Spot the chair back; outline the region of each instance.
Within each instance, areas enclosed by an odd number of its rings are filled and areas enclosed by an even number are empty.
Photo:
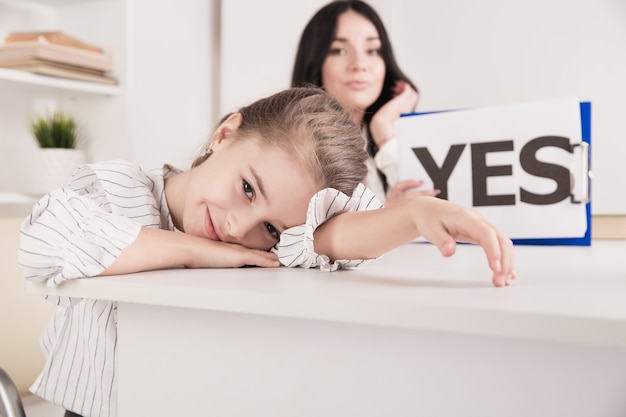
[[[8,417],[26,417],[22,401],[16,386],[11,378],[5,370],[0,367],[0,415]]]

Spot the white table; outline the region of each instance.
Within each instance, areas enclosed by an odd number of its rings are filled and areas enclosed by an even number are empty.
[[[118,301],[119,416],[300,416],[521,416],[626,416],[626,241],[594,241],[591,247],[516,246],[518,278],[510,288],[493,288],[482,249],[462,244],[453,258],[445,259],[429,244],[411,243],[355,270],[325,273],[318,270],[245,268],[239,269],[187,270],[175,269],[69,282],[56,289],[29,284],[29,292],[61,294]]]

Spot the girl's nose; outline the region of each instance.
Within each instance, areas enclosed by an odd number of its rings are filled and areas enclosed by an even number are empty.
[[[227,218],[227,230],[229,235],[235,243],[240,243],[249,235],[257,221],[250,213],[242,213],[230,212]]]

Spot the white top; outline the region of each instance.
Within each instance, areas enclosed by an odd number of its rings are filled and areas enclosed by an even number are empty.
[[[115,261],[123,249],[134,241],[142,227],[148,227],[175,230],[165,198],[164,179],[180,171],[167,165],[161,169],[145,172],[138,167],[123,161],[111,161],[97,164],[83,165],[76,170],[68,186],[51,192],[36,202],[31,214],[22,224],[18,260],[27,282],[43,284],[50,288],[61,287],[78,278],[97,276]],[[116,316],[116,304],[99,296],[85,299],[79,296],[55,295],[50,291],[45,297],[59,306],[54,316],[42,335],[41,343],[46,359],[44,369],[30,389],[34,393],[51,402],[86,417],[116,415],[116,391],[115,360],[117,339]],[[274,250],[283,264],[290,266],[317,267],[330,271],[343,267],[357,266],[361,260],[340,260],[331,264],[326,256],[313,252],[313,231],[326,220],[339,212],[379,208],[381,204],[371,191],[359,184],[351,198],[333,189],[322,190],[312,198],[308,209],[306,224],[288,229],[281,234],[281,240]]]
[[[382,181],[378,172],[379,170],[385,175],[389,191],[398,181],[398,154],[397,139],[394,137],[385,143],[378,151],[373,158],[370,157],[367,162],[368,168],[368,172],[365,181],[365,185],[374,192],[380,201],[386,202],[386,195]]]

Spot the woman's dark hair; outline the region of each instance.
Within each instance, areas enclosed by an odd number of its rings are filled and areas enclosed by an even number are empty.
[[[333,1],[322,8],[314,15],[305,28],[301,37],[292,74],[291,87],[297,87],[311,85],[323,87],[322,74],[322,66],[329,52],[332,43],[336,36],[338,17],[347,11],[352,10],[368,19],[377,29],[381,43],[381,55],[385,63],[386,71],[382,92],[378,98],[366,111],[364,120],[369,130],[369,123],[374,113],[394,96],[392,89],[396,81],[404,81],[408,83],[418,92],[417,86],[402,72],[397,63],[389,37],[382,21],[376,11],[365,2],[358,0],[348,0],[344,1]],[[376,148],[370,133],[368,151],[372,154],[376,153]]]

